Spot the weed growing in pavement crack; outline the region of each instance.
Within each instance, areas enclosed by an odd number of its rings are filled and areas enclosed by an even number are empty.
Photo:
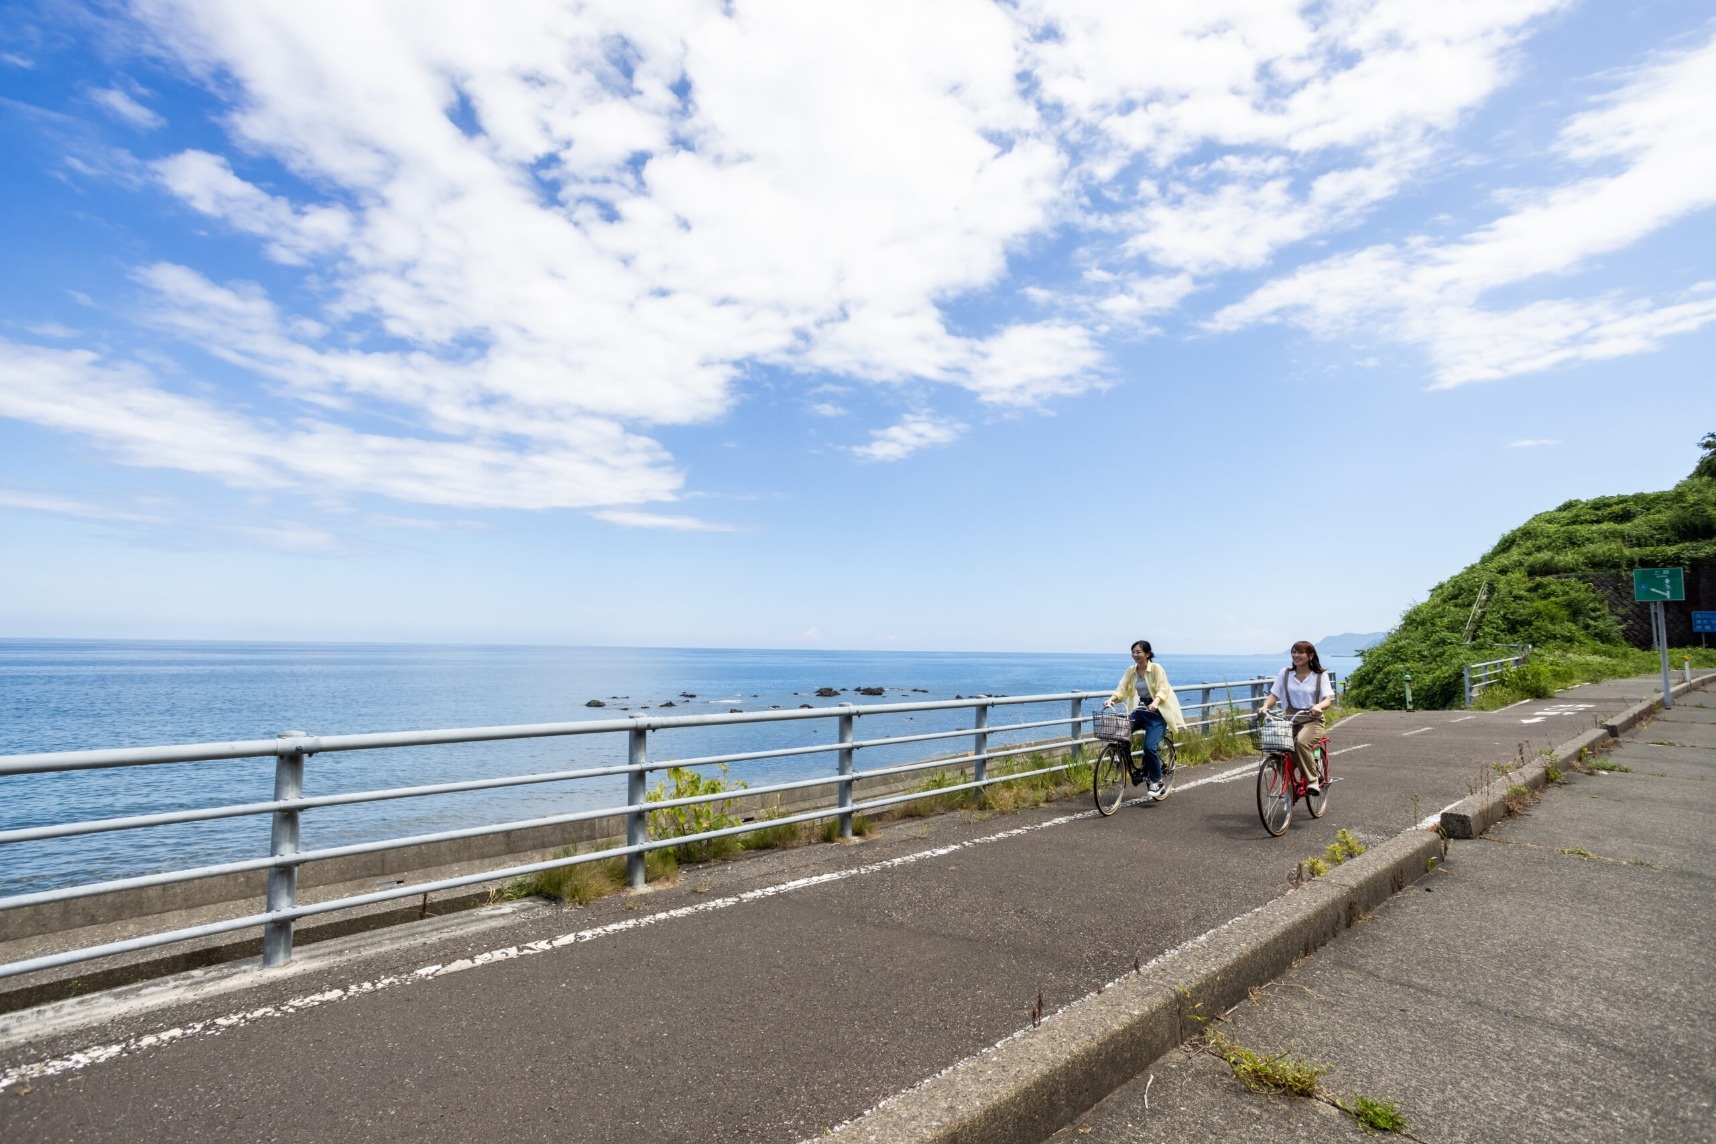
[[[1504,807],[1508,816],[1521,814],[1541,798],[1540,792],[1524,786],[1509,786],[1504,803]]]
[[[1629,766],[1606,759],[1593,759],[1589,761],[1589,765],[1593,770],[1607,772],[1632,773],[1633,769]]]
[[[1397,1102],[1377,1100],[1360,1095],[1355,1097],[1350,1105],[1336,1104],[1350,1114],[1369,1132],[1382,1131],[1400,1133],[1406,1132],[1409,1126]]]
[[[1219,1032],[1210,1032],[1204,1039],[1204,1049],[1229,1064],[1237,1078],[1245,1082],[1252,1091],[1267,1094],[1285,1094],[1312,1098],[1318,1094],[1320,1078],[1330,1071],[1331,1066],[1306,1061],[1301,1057],[1283,1052],[1260,1054]]]
[[[1310,878],[1320,877],[1339,864],[1363,854],[1369,849],[1349,831],[1343,828],[1337,831],[1336,840],[1327,846],[1322,856],[1309,858],[1299,863],[1296,870],[1289,875],[1289,883],[1296,888]]]

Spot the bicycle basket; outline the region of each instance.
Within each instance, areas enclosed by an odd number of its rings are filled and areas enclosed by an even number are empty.
[[[1260,732],[1262,751],[1286,751],[1294,748],[1294,727],[1289,720],[1265,717],[1261,722]]]
[[[1131,735],[1130,720],[1126,713],[1110,710],[1095,712],[1092,717],[1092,733],[1099,739],[1122,742],[1129,741]]]

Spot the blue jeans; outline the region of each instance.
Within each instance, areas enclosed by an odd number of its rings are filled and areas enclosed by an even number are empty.
[[[1162,774],[1161,762],[1157,749],[1167,731],[1166,719],[1158,712],[1148,711],[1145,705],[1141,704],[1130,712],[1130,725],[1133,732],[1143,731],[1144,737],[1143,750],[1148,783],[1161,782]],[[1128,765],[1131,766],[1131,743],[1127,741]]]

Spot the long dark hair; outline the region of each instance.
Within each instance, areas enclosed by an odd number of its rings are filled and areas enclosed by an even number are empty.
[[[1290,652],[1306,652],[1309,658],[1308,666],[1313,673],[1321,674],[1324,670],[1315,647],[1310,641],[1301,640],[1294,643],[1290,648]]]
[[[1133,650],[1142,649],[1145,653],[1153,662],[1153,651],[1150,642],[1146,640],[1139,640],[1132,643],[1129,650]]]

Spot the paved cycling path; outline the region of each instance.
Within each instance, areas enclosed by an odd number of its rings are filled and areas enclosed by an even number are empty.
[[[1604,758],[1629,770],[1566,777],[1533,808],[1473,841],[1453,842],[1441,872],[1380,907],[1372,919],[1299,964],[1260,999],[1240,1004],[1220,1031],[1255,1052],[1292,1052],[1332,1068],[1321,1083],[1349,1104],[1356,1095],[1398,1102],[1415,1139],[1439,1142],[1716,1141],[1716,699],[1716,690],[1682,694],[1674,708],[1628,734]],[[1054,1144],[1082,1142],[1364,1140],[1364,1129],[1326,1102],[1253,1094],[1215,1057],[1176,1050],[1053,1138]]]
[[[16,1019],[0,1016],[0,1140],[463,1140],[478,1134],[522,1140],[791,1141],[814,1136],[1026,1026],[1038,998],[1049,1012],[1130,968],[1283,894],[1297,862],[1320,852],[1341,827],[1378,842],[1465,796],[1521,748],[1563,742],[1651,692],[1649,679],[1592,686],[1502,712],[1366,713],[1333,730],[1335,785],[1324,820],[1297,819],[1284,838],[1268,839],[1256,819],[1251,763],[1185,769],[1171,801],[1096,818],[1087,797],[1005,817],[953,816],[895,824],[856,846],[815,846],[682,873],[676,886],[578,909],[535,907],[310,947],[287,974],[209,970],[181,992],[132,988],[125,996],[169,995],[169,1004],[96,1002],[99,1023],[21,1036]],[[1540,971],[1521,965],[1526,989]]]

